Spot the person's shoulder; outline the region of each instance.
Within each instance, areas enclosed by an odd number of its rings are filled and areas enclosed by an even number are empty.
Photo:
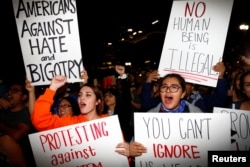
[[[158,113],[160,110],[161,103],[160,103],[155,107],[153,108],[148,110],[147,113]]]
[[[190,113],[203,113],[203,111],[198,107],[192,104],[185,100],[185,102],[188,108]]]
[[[237,105],[239,105],[239,109],[244,110],[249,110],[250,106],[250,100],[245,100],[247,101],[243,101],[239,104]]]

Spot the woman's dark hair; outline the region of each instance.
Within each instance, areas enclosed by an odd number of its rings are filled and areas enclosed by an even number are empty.
[[[115,88],[109,88],[105,90],[104,91],[104,96],[106,93],[110,93],[115,96],[115,104],[116,102],[115,109],[115,114],[116,112],[116,111],[120,110],[121,104],[121,100],[120,95],[117,89]],[[104,113],[108,113],[108,106],[106,105],[104,105]]]
[[[76,99],[72,97],[68,96],[64,96],[66,97],[62,97],[60,100],[60,102],[63,100],[65,100],[69,102],[72,108],[73,114],[73,115],[77,115],[81,114],[80,109],[78,105],[78,103]]]
[[[183,91],[187,90],[186,89],[186,82],[184,78],[179,74],[175,73],[171,73],[166,75],[161,79],[161,81],[165,80],[167,78],[176,78],[179,82]],[[162,81],[161,83],[162,86]]]
[[[250,75],[250,70],[248,70],[242,74],[240,78],[240,88],[242,95],[245,99],[249,99],[250,97],[246,97],[248,96],[244,93],[244,80],[246,77],[246,76]]]
[[[241,75],[245,72],[243,71],[238,71],[235,75],[234,79],[233,80],[233,88],[235,91],[237,97],[239,98],[242,94],[241,91],[242,93],[241,88],[237,88],[236,83],[237,80],[240,80]]]

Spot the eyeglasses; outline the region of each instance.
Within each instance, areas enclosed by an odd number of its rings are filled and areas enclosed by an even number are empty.
[[[160,87],[160,91],[163,92],[167,92],[168,90],[172,93],[176,93],[179,89],[180,88],[182,88],[180,86],[176,85],[166,86],[168,85],[163,85]]]
[[[63,104],[65,105],[59,105],[59,108],[63,108],[63,109],[71,107],[71,105],[67,104]]]
[[[7,93],[16,94],[19,92],[22,92],[22,90],[16,89],[9,89],[8,88]]]

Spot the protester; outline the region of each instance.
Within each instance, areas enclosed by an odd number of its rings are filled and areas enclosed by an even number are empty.
[[[241,75],[240,80],[240,89],[245,100],[241,102],[240,106],[239,104],[239,109],[241,110],[245,110],[250,111],[250,70],[247,70],[246,72]]]
[[[116,80],[116,89],[118,92],[121,104],[119,106],[119,119],[121,127],[122,130],[124,135],[125,141],[130,142],[132,138],[133,134],[133,127],[132,122],[131,124],[133,118],[132,115],[131,97],[130,90],[130,85],[128,81],[124,62],[120,61],[121,62],[116,62],[115,69],[115,70],[118,75],[117,79]]]
[[[229,108],[235,109],[239,109],[240,107],[241,102],[246,98],[243,94],[240,88],[240,79],[242,74],[244,74],[245,70],[241,70],[243,71],[238,71],[235,75],[232,82],[232,86],[231,87],[229,91],[228,89],[228,94],[230,98],[227,103],[228,103]]]
[[[61,118],[63,116],[67,116],[71,115],[69,116],[79,115],[81,113],[78,105],[77,100],[76,100],[70,96],[64,96],[66,97],[62,97],[59,102],[58,109],[58,114]]]
[[[130,87],[131,101],[131,113],[138,112],[140,112],[142,107],[141,106],[141,93],[142,83],[143,77],[139,77],[137,73],[129,73],[128,75],[128,79]]]
[[[32,113],[31,118],[33,124],[38,131],[42,131],[61,127],[65,126],[79,123],[106,117],[110,115],[102,113],[103,109],[103,98],[102,91],[96,86],[87,83],[87,84],[83,85],[79,92],[78,97],[78,105],[80,109],[81,114],[74,116],[65,116],[61,117],[56,114],[52,114],[50,110],[51,106],[53,103],[53,97],[55,94],[57,89],[64,85],[67,81],[67,77],[63,76],[55,76],[51,81],[50,85],[45,91],[43,95],[39,96],[37,100],[35,101],[34,110]],[[128,143],[121,141],[117,146],[116,152],[122,155],[129,156]]]
[[[29,98],[27,90],[25,88],[25,83],[24,79],[19,79],[12,81],[7,85],[8,87],[5,98],[0,98],[0,152],[5,155],[7,159],[12,166],[20,166],[18,167],[33,166],[34,164],[34,158],[31,149],[28,137],[29,134],[35,132],[31,122],[29,110],[27,106],[28,98]]]
[[[141,97],[142,111],[146,112],[147,111],[152,108],[156,107],[160,102],[161,101],[159,91],[159,83],[160,75],[158,72],[158,70],[149,71],[146,79],[142,86]]]
[[[68,101],[71,103],[75,103],[70,105],[76,106],[75,105],[76,103],[78,107],[77,100],[77,95],[71,92],[67,92],[65,89],[68,85],[67,83],[62,87],[64,88],[59,90],[61,91],[57,91],[55,96],[57,96],[57,98],[54,97],[54,102],[52,105],[51,109],[53,114],[57,114],[60,115],[59,113],[59,109],[58,104],[59,106],[63,99]],[[36,87],[32,85],[30,80],[26,77],[25,84],[25,86],[27,90],[29,93],[29,100],[28,104],[29,106],[29,110],[30,114],[33,112],[34,108],[34,104],[36,99],[38,95],[36,93]],[[88,81],[88,74],[86,69],[84,69],[81,73],[82,84],[86,84]],[[74,109],[76,110],[72,111],[73,115],[76,115],[80,113],[79,109]],[[64,89],[64,91],[64,93],[59,93]],[[76,102],[72,102],[73,99]],[[66,84],[67,86],[65,86]],[[66,108],[65,106],[64,108]]]
[[[202,111],[197,107],[191,104],[187,101],[183,98],[185,98],[186,90],[186,84],[185,80],[181,75],[173,73],[170,73],[163,77],[160,83],[160,95],[161,101],[157,106],[153,108],[146,112],[157,113],[202,113]],[[136,141],[131,141],[129,148],[130,152],[130,156],[133,157],[139,156],[147,152],[147,149],[143,144]],[[132,160],[132,165],[133,167],[134,163]]]

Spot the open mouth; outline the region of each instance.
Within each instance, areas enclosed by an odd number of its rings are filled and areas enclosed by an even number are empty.
[[[65,115],[65,112],[63,111],[59,113],[61,114],[59,115]]]
[[[173,99],[173,97],[171,96],[165,96],[164,98],[164,102],[165,104],[169,104],[172,103]]]
[[[86,103],[82,102],[80,104],[81,109],[83,106],[83,109],[86,105]]]

